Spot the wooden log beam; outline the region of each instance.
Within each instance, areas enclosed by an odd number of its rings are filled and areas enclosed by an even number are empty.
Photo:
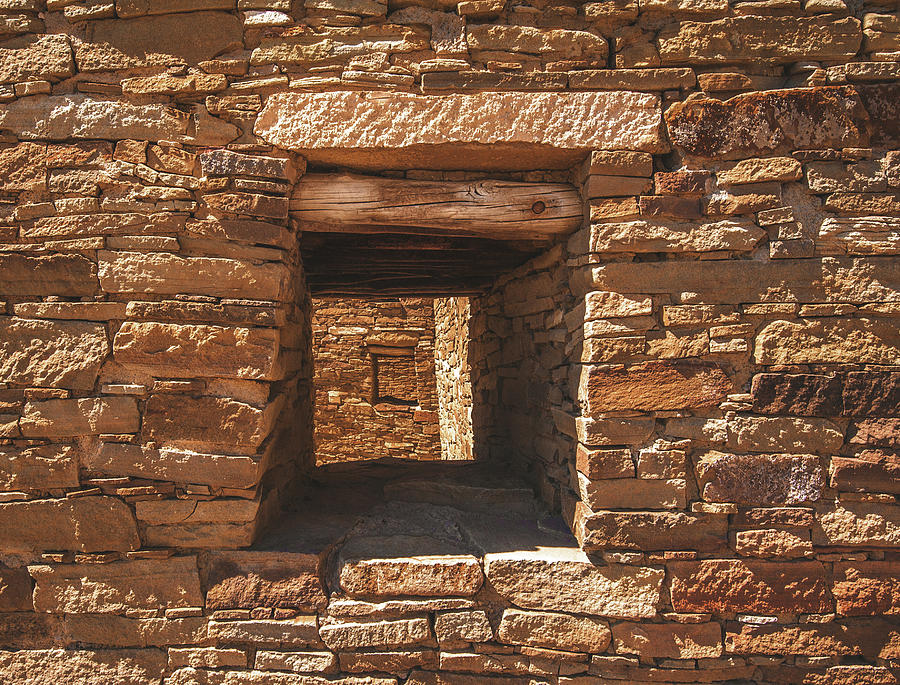
[[[553,183],[531,183],[496,180],[484,180],[461,182],[443,182],[385,178],[345,174],[306,174],[297,185],[290,201],[290,214],[301,222],[301,231],[366,233],[365,227],[372,227],[383,233],[406,233],[410,227],[435,229],[443,234],[463,235],[512,240],[538,240],[569,233],[579,228],[583,221],[583,203],[572,185]]]

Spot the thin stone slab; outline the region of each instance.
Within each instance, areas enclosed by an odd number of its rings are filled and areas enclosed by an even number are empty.
[[[512,92],[425,96],[402,93],[369,93],[344,91],[325,93],[280,93],[269,97],[256,123],[255,132],[266,141],[279,147],[303,152],[310,162],[351,165],[361,168],[539,168],[568,166],[590,149],[631,149],[659,153],[668,149],[661,128],[659,98],[654,95],[625,92],[540,93]]]

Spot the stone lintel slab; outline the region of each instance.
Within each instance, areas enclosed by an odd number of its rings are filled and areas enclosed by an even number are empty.
[[[406,168],[467,169],[528,169],[571,166],[591,149],[624,149],[659,153],[669,150],[663,131],[659,98],[655,95],[627,92],[537,93],[529,92],[500,92],[427,96],[403,93],[340,91],[323,93],[277,93],[268,98],[255,126],[255,133],[273,145],[302,153],[310,162],[349,166],[363,169]]]

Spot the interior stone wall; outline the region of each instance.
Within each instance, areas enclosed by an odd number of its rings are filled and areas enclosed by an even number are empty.
[[[435,327],[435,359],[442,460],[468,460],[474,458],[474,440],[472,420],[472,392],[469,321],[471,314],[469,299],[465,297],[448,297],[433,299]]]
[[[368,300],[361,298],[313,298],[312,331],[314,338],[315,439],[316,461],[320,464],[383,458],[433,460],[442,458],[435,367],[435,318],[431,298],[401,298],[390,300]]]
[[[612,682],[895,683],[900,665],[898,414],[900,279],[900,17],[896,0],[774,2],[667,0],[549,3],[538,0],[386,3],[373,0],[7,1],[0,5],[0,679],[12,683],[456,685],[592,685]],[[526,466],[546,505],[563,511],[580,544],[537,536],[553,527],[489,517],[499,511],[536,519],[540,514],[477,488],[443,489],[444,503],[482,507],[471,514],[449,505],[427,513],[407,500],[387,512],[418,517],[412,536],[385,513],[357,547],[248,551],[299,473],[313,467],[310,308],[289,197],[308,165],[370,172],[568,174],[587,202],[584,227],[470,302],[474,450]],[[435,549],[417,544],[436,528],[448,543]],[[485,526],[505,533],[495,545],[482,544]]]

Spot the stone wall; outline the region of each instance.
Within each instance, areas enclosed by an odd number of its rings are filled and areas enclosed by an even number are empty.
[[[359,298],[313,298],[312,332],[314,336],[315,446],[317,464],[385,458],[432,460],[442,457],[435,371],[435,322],[432,301],[426,298],[405,298],[390,300],[367,300]]]
[[[898,406],[900,283],[900,17],[896,0],[748,2],[663,0],[568,3],[480,0],[386,3],[375,0],[190,0],[171,2],[9,0],[0,7],[0,679],[12,683],[455,685],[592,685],[611,682],[895,683],[900,665]],[[546,505],[562,512],[582,547],[549,534],[555,523],[531,509],[481,487],[434,487],[443,504],[427,511],[408,499],[381,512],[359,543],[339,532],[315,547],[245,551],[314,468],[311,308],[296,238],[309,228],[291,216],[291,196],[308,165],[411,178],[500,177],[573,182],[586,202],[584,227],[470,299],[473,454],[527,472]],[[427,487],[406,482],[395,489],[421,499]],[[309,533],[313,515],[291,530]],[[484,526],[503,539],[488,546]]]
[[[469,299],[465,297],[435,298],[433,302],[435,321],[435,360],[442,458],[448,460],[474,459],[474,439],[472,421],[472,383],[471,378],[469,321],[471,314]]]

